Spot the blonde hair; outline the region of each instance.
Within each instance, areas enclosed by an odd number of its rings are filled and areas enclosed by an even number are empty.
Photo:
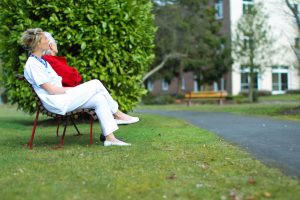
[[[21,41],[25,48],[30,51],[33,51],[34,49],[41,40],[42,38],[43,30],[40,28],[30,28],[32,29],[27,29],[26,31],[22,33]]]

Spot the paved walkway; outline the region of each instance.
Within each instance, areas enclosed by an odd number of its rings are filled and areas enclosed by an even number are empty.
[[[261,117],[255,117],[240,115],[225,113],[204,112],[182,111],[170,111],[148,110],[138,110],[137,113],[147,113],[164,115],[182,119],[187,121],[199,127],[212,131],[226,140],[241,147],[254,155],[254,156],[268,165],[279,168],[286,174],[292,176],[300,177],[300,123],[295,122],[278,120]]]

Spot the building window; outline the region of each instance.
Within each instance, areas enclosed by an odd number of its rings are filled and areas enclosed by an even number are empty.
[[[288,67],[284,66],[275,66],[277,67],[272,67],[272,90],[276,93],[282,93],[288,89]]]
[[[245,14],[249,12],[254,5],[254,4],[253,0],[243,0],[243,13]]]
[[[223,0],[216,0],[215,3],[215,7],[216,13],[215,15],[216,19],[223,19]]]
[[[213,90],[215,91],[219,91],[218,83],[215,81],[213,83]]]
[[[184,76],[182,76],[181,83],[181,89],[184,90],[185,90],[185,80]]]
[[[154,85],[153,87],[153,82],[150,80],[148,80],[147,83],[147,87],[148,91],[151,91],[149,92],[153,91]]]
[[[193,90],[194,92],[198,92],[199,90],[199,85],[198,80],[196,75],[195,74],[193,81],[193,87],[194,85]]]
[[[169,87],[169,83],[164,79],[162,82],[162,90],[164,91],[168,91]]]
[[[250,71],[249,67],[242,67],[241,70],[241,90],[245,91],[249,90],[250,86]],[[258,90],[258,71],[255,71],[254,74],[254,89]]]

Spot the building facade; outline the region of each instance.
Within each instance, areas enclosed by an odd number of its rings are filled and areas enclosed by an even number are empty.
[[[267,22],[271,28],[269,33],[270,37],[274,38],[274,43],[273,48],[275,53],[269,56],[271,62],[270,66],[262,66],[262,71],[257,71],[254,85],[257,90],[268,91],[274,94],[280,94],[284,93],[288,90],[300,90],[300,80],[298,63],[293,48],[296,41],[300,41],[297,26],[294,17],[286,4],[284,0],[270,0],[266,1],[260,0],[215,0],[211,2],[216,10],[216,19],[222,23],[221,33],[227,36],[231,40],[232,40],[236,31],[237,24],[242,15],[255,3],[262,2],[264,7],[263,11],[268,15]],[[169,84],[166,80],[147,81],[146,86],[150,93],[155,95],[168,94],[175,94],[180,90],[184,92],[207,90],[212,90],[216,91],[224,89],[231,95],[236,95],[243,91],[247,91],[249,87],[249,69],[241,63],[234,62],[229,72],[220,80],[209,86],[203,86],[199,87],[198,83],[195,79],[192,72],[185,73],[181,85],[176,77]]]

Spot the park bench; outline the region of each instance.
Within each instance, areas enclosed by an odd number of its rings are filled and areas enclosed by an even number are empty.
[[[193,99],[208,100],[212,100],[217,101],[221,104],[223,104],[225,97],[229,96],[227,95],[229,94],[225,91],[201,91],[199,92],[189,92],[185,94],[185,98],[189,101],[187,101],[187,105],[191,105]]]

